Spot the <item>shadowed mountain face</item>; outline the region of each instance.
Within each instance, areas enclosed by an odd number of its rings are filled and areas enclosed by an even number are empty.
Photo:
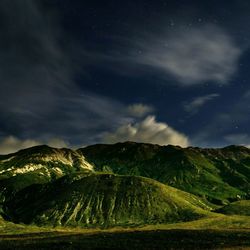
[[[79,150],[94,167],[97,171],[108,171],[119,174],[136,175],[148,177],[183,190],[206,198],[213,203],[222,204],[234,200],[241,199],[250,195],[250,150],[244,147],[238,146],[231,146],[220,149],[183,148],[175,146],[162,146],[129,142],[110,145],[103,144],[90,146]]]
[[[211,213],[202,209],[208,209],[207,205],[195,196],[160,183],[151,179],[132,176],[116,176],[112,174],[79,174],[77,175],[64,177],[51,184],[43,185],[33,185],[23,190],[17,194],[5,204],[4,211],[9,220],[19,223],[21,222],[29,224],[34,223],[41,225],[51,224],[54,225],[89,226],[140,225],[195,220]]]

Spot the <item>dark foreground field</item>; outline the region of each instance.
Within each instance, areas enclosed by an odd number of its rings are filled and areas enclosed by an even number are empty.
[[[38,233],[26,234],[4,235],[0,235],[0,249],[83,249],[141,249],[145,250],[158,249],[250,249],[250,232],[242,230],[228,230],[224,231],[220,230],[156,230],[154,231],[117,232],[109,233],[94,233],[90,234],[86,233],[66,233],[58,232]]]

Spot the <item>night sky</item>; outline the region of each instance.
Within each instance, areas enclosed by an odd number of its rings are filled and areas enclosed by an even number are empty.
[[[23,148],[40,144],[47,144],[57,147],[70,147],[75,148],[97,143],[113,143],[126,140],[153,143],[162,145],[171,144],[183,146],[220,147],[231,144],[250,145],[250,2],[246,0],[236,1],[200,1],[129,0],[125,1],[109,0],[105,1],[83,0],[0,0],[0,154],[8,153]]]

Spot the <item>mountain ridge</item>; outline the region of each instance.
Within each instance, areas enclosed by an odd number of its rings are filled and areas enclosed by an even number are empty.
[[[93,166],[86,161],[82,155],[73,150],[65,148],[59,149],[53,148],[45,145],[41,145],[21,150],[15,153],[0,156],[0,202],[27,186],[38,183],[47,183],[57,179],[67,174],[74,172],[78,172],[93,171]]]
[[[82,153],[89,162],[95,166],[94,168],[99,171],[111,171],[118,174],[127,174],[145,176],[194,194],[207,197],[211,201],[220,204],[250,196],[250,183],[249,179],[250,173],[250,149],[240,146],[228,146],[223,148],[213,149],[204,149],[196,147],[191,147],[183,148],[171,145],[163,146],[142,143],[126,142],[125,143],[109,144],[99,144],[76,150]]]
[[[218,149],[203,149],[195,147],[182,148],[178,146],[163,146],[131,142],[124,143],[93,145],[75,150],[64,148],[58,149],[43,145],[21,150],[15,153],[0,156],[0,213],[8,220],[14,222],[40,225],[89,227],[90,226],[127,226],[163,223],[172,223],[190,220],[195,220],[204,216],[209,216],[212,210],[235,201],[249,199],[250,150],[240,146],[230,146]]]

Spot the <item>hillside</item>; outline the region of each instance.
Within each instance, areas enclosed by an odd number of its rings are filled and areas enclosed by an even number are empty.
[[[206,198],[210,201],[217,204],[226,204],[232,201],[246,198],[250,196],[250,149],[240,146],[231,146],[219,149],[204,149],[191,147],[185,148],[170,145],[166,146],[129,142],[110,145],[101,144],[89,146],[78,150],[78,152],[83,154],[88,162],[92,163],[95,167],[95,170],[101,171],[112,172],[118,174],[145,176],[180,189]]]
[[[88,226],[113,226],[118,225],[127,226],[151,224],[165,223],[194,220],[208,215],[210,212],[203,209],[210,209],[203,201],[190,194],[165,185],[153,180],[145,178],[132,176],[118,176],[111,174],[80,174],[76,175],[63,177],[53,183],[45,185],[33,185],[17,193],[12,199],[5,203],[4,210],[5,218],[16,223],[24,223],[29,224],[33,223],[41,225]]]

